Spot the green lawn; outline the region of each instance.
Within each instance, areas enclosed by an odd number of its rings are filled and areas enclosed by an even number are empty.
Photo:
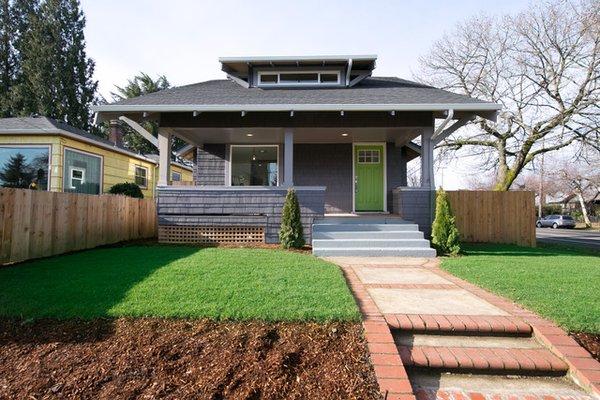
[[[509,245],[488,245],[467,245],[465,256],[443,260],[442,267],[455,275],[499,294],[505,296],[546,317],[553,320],[571,332],[582,331],[592,333],[600,333],[600,256],[596,253],[580,249],[565,248],[553,245],[534,248],[528,248]]]
[[[0,269],[0,315],[27,318],[53,317],[57,318],[84,317],[146,316],[229,319],[256,319],[268,321],[283,320],[360,320],[358,310],[341,272],[337,266],[308,255],[277,250],[174,247],[160,246],[131,246],[127,247],[99,249],[34,261]]]

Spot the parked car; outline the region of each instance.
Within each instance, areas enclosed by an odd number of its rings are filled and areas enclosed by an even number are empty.
[[[555,229],[560,228],[574,228],[576,225],[576,221],[571,216],[567,215],[549,215],[537,220],[536,225],[538,228],[547,227],[551,227]]]

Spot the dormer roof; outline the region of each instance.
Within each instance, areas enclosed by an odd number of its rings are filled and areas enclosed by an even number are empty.
[[[351,86],[350,82],[356,78],[355,83],[371,75],[376,65],[377,55],[321,55],[319,56],[256,56],[234,57],[224,57],[218,58],[223,70],[230,79],[243,86],[257,86],[256,82],[253,82],[256,78],[253,71],[277,71],[294,69],[299,70],[337,69],[343,72],[343,81],[341,86]]]

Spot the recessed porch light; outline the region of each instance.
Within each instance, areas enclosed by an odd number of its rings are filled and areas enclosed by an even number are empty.
[[[341,136],[346,137],[348,136],[348,133],[342,133]]]
[[[251,137],[254,135],[251,133],[247,133],[246,135],[247,137]]]

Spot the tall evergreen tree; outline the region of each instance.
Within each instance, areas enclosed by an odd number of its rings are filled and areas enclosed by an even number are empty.
[[[29,28],[22,38],[20,52],[22,60],[23,82],[17,93],[18,102],[22,102],[18,114],[27,115],[36,113],[64,121],[76,127],[87,130],[90,128],[91,113],[88,107],[94,102],[97,82],[93,80],[94,62],[86,55],[84,34],[85,20],[78,0],[45,0],[31,18]]]
[[[12,110],[12,106],[10,98],[10,91],[15,79],[15,52],[14,47],[15,33],[14,20],[12,17],[12,7],[9,0],[0,0],[0,117],[6,117],[11,115]]]

